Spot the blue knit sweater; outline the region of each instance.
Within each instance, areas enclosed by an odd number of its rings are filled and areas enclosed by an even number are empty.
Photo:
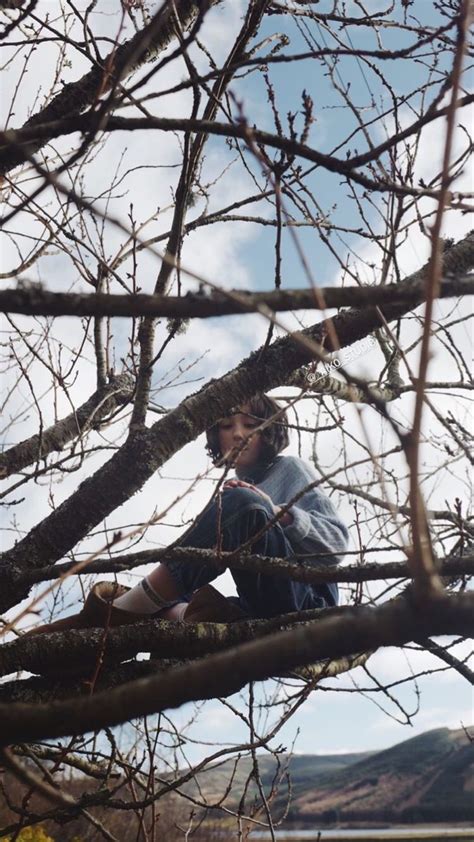
[[[306,556],[307,561],[329,565],[335,565],[341,562],[348,545],[349,531],[339,517],[331,500],[316,487],[305,491],[290,510],[293,517],[292,523],[282,527],[296,555]],[[236,471],[239,478],[247,480],[266,493],[276,505],[284,506],[295,496],[318,478],[314,468],[308,463],[295,456],[286,456],[278,455],[267,469],[258,466],[253,470],[246,469],[245,473]]]

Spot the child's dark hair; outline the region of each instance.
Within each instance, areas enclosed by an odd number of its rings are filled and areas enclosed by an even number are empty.
[[[271,423],[260,432],[262,442],[261,459],[263,463],[271,463],[279,453],[288,446],[289,442],[287,413],[276,400],[264,394],[255,396],[245,403],[249,406],[249,414],[261,423],[279,413],[278,417],[275,422]],[[219,441],[219,422],[206,432],[207,445],[206,449],[214,464],[216,464],[221,460],[223,455],[220,450]],[[235,408],[234,413],[240,410]]]

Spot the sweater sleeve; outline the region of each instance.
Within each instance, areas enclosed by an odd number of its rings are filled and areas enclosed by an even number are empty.
[[[349,537],[348,529],[338,515],[332,501],[317,488],[306,490],[290,510],[294,520],[283,528],[295,552],[309,556],[308,560],[331,566],[341,563],[348,545]],[[278,501],[279,506],[286,504],[299,492],[317,478],[313,468],[296,457],[287,457],[285,490],[287,497],[286,501]]]

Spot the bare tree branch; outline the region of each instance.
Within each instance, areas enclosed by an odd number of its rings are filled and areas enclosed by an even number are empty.
[[[38,286],[32,286],[0,291],[0,311],[40,316],[89,316],[140,317],[207,318],[249,312],[257,312],[263,306],[275,312],[294,311],[301,309],[321,309],[323,300],[326,308],[384,304],[419,301],[424,282],[417,278],[414,283],[391,284],[383,287],[373,286],[337,288],[333,287],[321,287],[317,298],[311,289],[277,290],[257,293],[243,290],[223,292],[212,292],[207,295],[188,293],[183,297],[155,294],[151,295],[137,294],[133,296],[96,294],[52,293]],[[468,275],[443,279],[439,292],[440,298],[474,294],[474,278]]]
[[[164,118],[151,116],[132,118],[114,116],[108,118],[102,129],[106,131],[143,130],[159,130],[169,132],[181,131],[199,134],[231,137],[281,150],[290,156],[297,156],[321,167],[330,172],[339,174],[367,189],[377,192],[391,192],[400,196],[424,196],[439,199],[439,191],[426,188],[415,188],[392,180],[382,176],[376,179],[369,177],[357,169],[358,164],[353,165],[350,157],[344,160],[318,151],[295,139],[277,135],[243,124],[226,124],[211,120],[180,118]],[[0,158],[7,162],[7,167],[13,159],[16,165],[31,158],[32,150],[45,141],[57,136],[62,136],[79,131],[84,132],[89,130],[97,123],[97,118],[88,114],[70,118],[65,118],[42,125],[26,128],[20,132],[10,130],[0,133]],[[22,154],[22,144],[26,150],[26,154]],[[456,198],[464,198],[465,194],[459,194]],[[2,155],[2,144],[5,148]]]
[[[186,29],[191,25],[200,11],[202,4],[194,0],[176,0],[174,4],[163,3],[145,28],[139,31],[128,41],[120,45],[107,56],[102,65],[98,64],[80,79],[75,82],[66,84],[58,95],[40,111],[33,115],[24,125],[25,130],[34,130],[36,126],[72,115],[78,115],[86,108],[95,104],[97,98],[119,82],[123,77],[160,54],[176,37],[175,12],[179,17],[182,27]],[[0,158],[0,174],[4,175],[10,170],[22,163],[24,159],[20,149],[9,147]],[[39,140],[28,145],[30,154],[40,149],[52,136],[46,135]],[[206,0],[206,7],[215,4],[219,0]],[[97,113],[95,119],[97,125]]]
[[[105,387],[97,391],[78,409],[40,434],[23,441],[0,454],[0,480],[19,472],[32,463],[46,458],[51,452],[61,451],[68,442],[85,434],[88,429],[97,429],[104,421],[118,406],[131,399],[133,392],[133,381],[130,375],[122,374],[113,377]]]
[[[249,553],[239,557],[224,551],[218,554],[211,550],[204,550],[196,548],[177,547],[161,551],[149,550],[114,557],[110,559],[99,559],[88,564],[77,574],[118,573],[163,560],[178,559],[190,564],[215,563],[221,570],[224,565],[229,569],[242,570],[250,570],[289,577],[295,580],[315,584],[330,582],[347,583],[409,578],[409,566],[404,562],[393,562],[373,563],[365,560],[363,564],[329,567],[324,564],[318,565],[313,555],[310,564],[305,563],[304,556],[296,559],[280,559],[262,556]],[[77,562],[68,562],[34,570],[20,572],[14,576],[14,581],[19,585],[32,585],[43,581],[54,580],[77,568]],[[467,553],[461,556],[454,556],[440,560],[439,574],[448,577],[474,574],[474,555]],[[447,521],[456,522],[454,513],[448,511],[441,513]]]

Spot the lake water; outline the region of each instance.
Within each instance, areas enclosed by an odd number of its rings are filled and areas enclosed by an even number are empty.
[[[474,842],[474,830],[466,828],[422,828],[412,828],[360,829],[353,829],[311,830],[280,830],[275,832],[275,838],[280,842],[317,842],[318,838],[322,842],[356,842],[360,840],[367,842],[395,842],[399,840],[403,842],[443,842],[448,839],[452,842]],[[272,838],[267,831],[258,832],[252,832],[251,838],[260,842],[266,842]]]

